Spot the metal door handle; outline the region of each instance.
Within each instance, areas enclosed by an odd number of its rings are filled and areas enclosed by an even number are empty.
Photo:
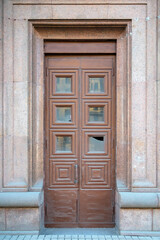
[[[74,166],[74,183],[78,183],[78,165],[76,163]]]

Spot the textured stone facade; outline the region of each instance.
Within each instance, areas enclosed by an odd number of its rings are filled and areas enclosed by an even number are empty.
[[[75,38],[79,35],[76,31],[65,34],[67,30],[61,28],[57,31],[56,25],[66,25],[70,26],[88,23],[104,27],[103,31],[95,35],[90,28],[84,29],[84,39],[117,39],[117,118],[116,165],[116,225],[121,234],[135,234],[139,233],[160,234],[159,200],[160,180],[159,170],[160,120],[159,94],[160,82],[160,0],[80,0],[76,1],[70,0],[0,0],[0,30],[2,38],[0,44],[1,51],[0,58],[0,65],[2,69],[0,77],[0,123],[1,135],[0,144],[1,148],[0,155],[0,231],[39,231],[43,224],[43,181],[44,177],[43,166],[43,137],[44,73],[43,39],[68,39]],[[15,197],[22,200],[16,202]]]

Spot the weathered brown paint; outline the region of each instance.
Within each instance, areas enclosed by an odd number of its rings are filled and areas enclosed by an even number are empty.
[[[45,117],[45,134],[47,144],[45,158],[45,227],[110,227],[114,226],[114,181],[115,176],[114,153],[115,125],[115,56],[111,55],[105,56],[93,55],[55,56],[46,56],[46,100]],[[96,77],[97,76],[104,76],[106,84],[104,87],[104,93],[100,94],[91,94],[87,92],[88,87],[87,82],[88,76]],[[72,89],[72,93],[63,94],[55,92],[55,80],[56,76],[71,76],[73,81]],[[72,106],[72,122],[64,123],[55,122],[55,105],[62,106]],[[105,106],[105,115],[104,122],[88,123],[88,106],[99,106]],[[103,135],[105,139],[105,143],[104,152],[95,153],[88,151],[88,136],[99,136]],[[72,148],[71,152],[64,153],[55,151],[55,140],[57,136],[72,136]]]

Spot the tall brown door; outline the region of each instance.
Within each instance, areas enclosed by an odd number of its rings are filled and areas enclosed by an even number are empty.
[[[114,156],[115,100],[115,79],[114,74],[115,60],[115,56],[111,55],[91,55],[86,56],[82,55],[62,56],[46,56],[46,91],[45,120],[46,151],[45,164],[45,227],[114,227],[114,179],[115,175]]]

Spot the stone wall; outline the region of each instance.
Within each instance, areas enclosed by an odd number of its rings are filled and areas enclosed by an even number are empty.
[[[116,208],[116,224],[122,234],[133,234],[149,232],[153,234],[160,234],[159,205],[156,201],[160,187],[160,170],[159,154],[160,132],[159,128],[160,112],[158,97],[159,96],[160,68],[160,0],[80,0],[76,1],[70,0],[0,0],[0,31],[2,38],[0,44],[2,55],[0,53],[0,65],[2,69],[0,77],[0,98],[2,102],[0,109],[1,148],[0,155],[0,231],[21,231],[32,230],[38,231],[43,223],[42,211],[43,201],[42,195],[44,174],[43,169],[43,106],[44,99],[43,80],[43,40],[55,38],[60,35],[64,39],[63,30],[56,34],[54,30],[49,27],[63,21],[64,24],[70,21],[70,26],[78,21],[80,25],[82,20],[99,22],[98,24],[106,25],[122,26],[123,31],[115,36],[118,45],[117,60],[117,123],[116,178],[117,187]],[[137,200],[137,193],[142,194],[146,193],[143,204]],[[108,37],[104,34],[96,36],[102,39],[113,39],[113,33],[109,33]],[[24,213],[30,220],[31,226],[26,227],[26,222],[21,217]],[[10,222],[13,216],[17,216],[15,229]],[[133,193],[131,199],[135,199],[132,204],[128,204],[129,193]],[[150,198],[152,193],[155,204],[147,205]],[[22,200],[15,205],[14,196]],[[141,217],[141,224],[137,225],[137,220]],[[92,33],[88,33],[88,37],[92,38]],[[26,197],[31,200],[26,201]]]

